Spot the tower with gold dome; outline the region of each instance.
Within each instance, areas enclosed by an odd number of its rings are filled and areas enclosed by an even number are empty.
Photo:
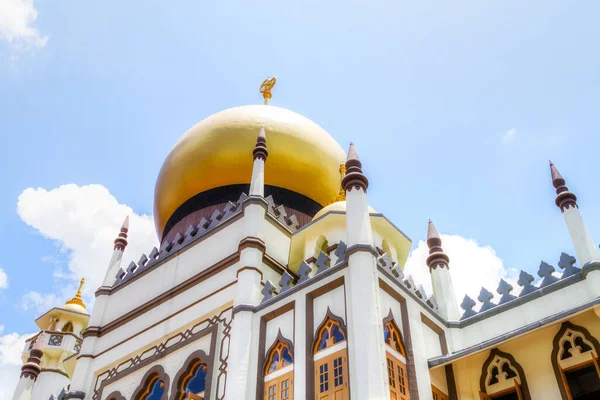
[[[368,205],[369,183],[354,144],[346,151],[323,129],[300,114],[269,104],[276,78],[268,78],[261,87],[265,104],[231,108],[207,117],[185,133],[168,154],[159,173],[154,194],[154,216],[160,245],[126,266],[121,262],[128,243],[129,219],[125,220],[118,234],[102,285],[97,289],[93,311],[89,317],[79,293],[62,307],[53,309],[36,321],[43,332],[29,341],[23,356],[23,373],[14,399],[155,400],[161,399],[242,400],[249,399],[282,400],[316,399],[320,400],[501,399],[583,399],[600,397],[600,300],[600,255],[584,223],[575,198],[553,164],[550,171],[557,193],[556,204],[565,217],[580,262],[563,252],[557,265],[564,270],[560,276],[550,264],[542,263],[538,274],[542,279],[534,285],[534,277],[522,271],[519,280],[520,294],[512,294],[513,285],[502,279],[495,292],[482,288],[478,304],[466,295],[459,308],[450,269],[453,265],[431,220],[427,229],[428,254],[421,267],[429,269],[433,293],[428,295],[420,284],[403,272],[412,241],[391,221]]]

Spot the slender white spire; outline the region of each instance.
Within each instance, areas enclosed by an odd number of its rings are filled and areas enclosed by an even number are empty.
[[[110,287],[114,282],[116,278],[117,273],[121,266],[122,257],[128,242],[127,240],[129,227],[129,216],[127,216],[124,221],[121,227],[118,235],[114,242],[114,247],[112,256],[110,260],[104,280],[102,286],[105,287]]]
[[[561,210],[565,219],[577,256],[578,261],[582,266],[593,261],[600,262],[600,253],[597,246],[593,240],[584,222],[577,204],[577,198],[575,194],[569,191],[565,180],[550,160],[550,167],[552,182],[556,190],[556,195],[555,203]]]
[[[250,195],[255,195],[264,197],[264,167],[268,154],[266,142],[266,136],[264,127],[261,126],[253,153],[254,161],[250,189]]]

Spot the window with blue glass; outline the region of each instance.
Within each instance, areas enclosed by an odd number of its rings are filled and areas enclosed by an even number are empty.
[[[165,389],[165,385],[163,381],[159,379],[158,374],[149,379],[145,389],[139,397],[139,400],[160,400],[164,393]]]
[[[338,343],[345,341],[345,335],[340,327],[338,322],[332,319],[328,319],[319,332],[319,341],[317,342],[317,346],[316,351],[320,351],[332,346]]]
[[[264,380],[265,386],[264,400],[293,400],[293,368],[286,368],[292,366],[294,361],[293,356],[293,350],[287,342],[283,340],[277,340],[275,344],[272,346],[267,355],[267,362],[265,363]]]
[[[331,317],[327,317],[318,330],[313,351],[315,373],[315,393],[317,398],[321,400],[347,400],[349,395],[348,388],[347,356],[346,339],[346,334],[340,321]]]

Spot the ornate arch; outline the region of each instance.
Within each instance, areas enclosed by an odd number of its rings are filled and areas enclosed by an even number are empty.
[[[515,359],[512,355],[501,351],[497,348],[490,350],[490,354],[483,365],[480,380],[480,392],[487,393],[488,386],[505,381],[518,379],[520,385],[520,389],[524,400],[531,400],[526,377],[523,368]]]
[[[282,335],[280,328],[278,334],[275,340],[271,346],[266,353],[265,361],[262,369],[264,377],[269,373],[268,369],[272,362],[273,354],[277,351],[280,344],[284,345],[288,350],[292,358],[292,365],[295,359],[294,348],[293,343]]]
[[[164,384],[165,389],[161,397],[161,400],[168,400],[168,391],[170,384],[170,378],[165,372],[163,367],[159,365],[155,365],[147,371],[142,379],[140,384],[134,393],[132,397],[133,400],[140,400],[142,396],[147,395],[151,384],[157,379],[161,380]]]
[[[324,332],[327,331],[333,330],[333,326],[329,328],[328,324],[330,321],[333,325],[337,325],[339,327],[339,331],[343,334],[345,340],[347,341],[347,329],[343,319],[337,316],[332,313],[329,307],[323,320],[316,331],[313,341],[312,346],[313,354],[318,351],[318,347],[322,339]]]
[[[111,393],[106,397],[109,400],[127,400],[120,392],[116,391]]]
[[[406,349],[401,332],[401,331],[395,322],[391,309],[390,309],[387,317],[383,319],[384,333],[384,338],[386,343],[391,347],[397,351],[406,358],[407,356]],[[389,332],[386,338],[386,331]]]
[[[319,255],[321,251],[326,254],[327,254],[327,250],[328,246],[329,246],[328,241],[324,235],[320,235],[317,239],[315,246],[314,256],[315,260]]]
[[[209,398],[212,378],[212,363],[210,357],[202,350],[196,350],[188,356],[182,367],[178,372],[174,379],[171,391],[174,394],[172,399],[179,400],[185,399],[185,387],[197,371],[197,369],[205,365],[207,370],[205,381],[205,398]]]
[[[584,353],[591,351],[595,352],[596,358],[599,355],[600,343],[596,338],[592,336],[586,328],[572,324],[571,322],[565,321],[553,339],[553,349],[551,355],[551,361],[560,391],[563,398],[568,398],[567,393],[567,389],[564,383],[562,370],[559,364],[559,359],[567,359],[574,355],[573,352]],[[575,343],[576,338],[583,338],[583,344],[591,345],[592,350],[585,350],[579,341]],[[563,358],[565,350],[570,357]],[[567,336],[569,332],[573,333],[569,338]],[[570,347],[564,344],[569,343]]]

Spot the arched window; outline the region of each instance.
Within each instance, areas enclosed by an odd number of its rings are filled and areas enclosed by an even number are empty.
[[[327,240],[324,235],[320,235],[316,242],[314,257],[316,259],[318,258],[321,252],[328,254],[327,250],[329,246]]]
[[[559,386],[564,398],[568,400],[594,398],[600,398],[600,365],[598,357],[599,342],[584,328],[565,321],[553,341],[552,363],[559,382]]]
[[[163,396],[165,389],[165,383],[157,376],[159,375],[154,375],[148,382],[145,389],[139,397],[139,400],[160,400]]]
[[[197,350],[188,356],[188,358],[183,364],[182,368],[175,377],[172,389],[172,399],[179,400],[189,399],[202,400],[209,397],[209,389],[211,376],[210,371],[210,366],[208,362],[209,358],[205,352],[201,350]]]
[[[313,346],[315,372],[315,392],[319,400],[348,400],[347,344],[346,339],[346,330],[342,320],[332,314],[328,308],[325,319],[318,329]]]
[[[408,383],[408,377],[406,363],[406,353],[400,332],[394,321],[391,311],[388,316],[384,321],[384,340],[386,344],[386,360],[388,376],[388,380],[390,391],[390,400],[409,400],[410,398]]]
[[[134,400],[167,400],[168,392],[167,390],[169,385],[169,378],[166,374],[161,366],[157,365],[148,370],[142,379],[140,385],[131,398]]]
[[[504,353],[497,349],[493,349],[490,353],[489,357],[483,365],[480,383],[480,398],[487,400],[495,399],[510,400],[530,400],[530,397],[523,369],[521,367],[510,354]]]
[[[74,329],[71,321],[69,321],[62,327],[61,331],[63,332],[72,333]]]
[[[294,360],[293,350],[293,346],[291,342],[283,337],[280,330],[278,336],[274,343],[268,351],[264,369],[264,400],[293,400],[293,364]]]

